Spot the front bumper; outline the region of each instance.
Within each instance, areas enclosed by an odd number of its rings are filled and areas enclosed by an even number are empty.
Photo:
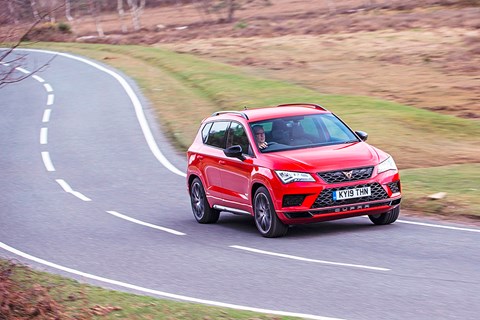
[[[297,224],[333,220],[364,215],[373,215],[385,213],[400,205],[401,199],[401,186],[398,174],[374,178],[366,181],[336,184],[293,185],[286,188],[276,188],[275,199],[275,208],[278,216],[285,224]],[[353,188],[362,188],[367,186],[371,188],[371,195],[351,199],[337,200],[332,197],[332,193],[335,191]]]

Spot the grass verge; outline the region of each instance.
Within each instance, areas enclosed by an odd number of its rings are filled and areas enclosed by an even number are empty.
[[[293,317],[287,317],[209,306],[198,304],[172,301],[108,290],[85,284],[69,279],[43,272],[35,271],[22,265],[15,264],[10,261],[0,259],[0,319],[75,319],[79,320],[102,319],[129,319],[133,320],[140,319],[172,320],[176,319],[195,320],[226,319],[277,320],[300,319]]]

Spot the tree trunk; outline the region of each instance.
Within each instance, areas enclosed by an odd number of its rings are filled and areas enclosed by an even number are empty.
[[[13,5],[13,1],[8,1],[8,7],[10,16],[13,20],[16,25],[17,23],[18,25],[19,21],[17,18],[17,14],[15,13],[15,9]]]
[[[101,21],[99,12],[96,0],[89,0],[90,9],[91,13],[94,18],[96,26],[96,29],[99,37],[104,37],[104,34],[103,29],[101,25]]]
[[[125,23],[125,12],[123,8],[123,0],[117,0],[117,9],[119,16],[120,23],[121,25],[121,29],[123,33],[127,33],[128,32],[128,28],[126,24]]]
[[[74,20],[72,16],[71,15],[71,1],[69,0],[65,0],[65,14],[68,21],[72,21]]]
[[[35,20],[39,20],[40,18],[37,7],[37,4],[35,0],[30,0],[30,4],[32,9],[33,15]]]
[[[138,0],[127,0],[130,7],[130,10],[132,18],[132,22],[134,30],[137,31],[141,29],[140,15],[141,15],[146,4],[146,0],[140,0],[140,3],[138,3]]]

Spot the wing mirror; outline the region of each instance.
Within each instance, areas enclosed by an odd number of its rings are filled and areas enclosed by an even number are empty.
[[[355,131],[355,132],[359,138],[363,141],[366,141],[368,137],[368,134],[366,132],[362,131]]]
[[[246,159],[243,153],[242,147],[239,145],[234,145],[223,150],[224,154],[228,157],[238,158],[238,159],[242,161]]]

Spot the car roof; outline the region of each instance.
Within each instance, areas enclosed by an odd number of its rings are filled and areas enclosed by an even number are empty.
[[[232,119],[232,116],[242,117],[246,119],[250,122],[254,122],[269,119],[292,116],[313,114],[324,113],[329,113],[331,112],[321,106],[316,104],[302,103],[296,103],[294,104],[284,104],[272,107],[267,107],[254,109],[250,109],[239,111],[223,111],[215,112],[212,117],[218,116],[222,118]]]

